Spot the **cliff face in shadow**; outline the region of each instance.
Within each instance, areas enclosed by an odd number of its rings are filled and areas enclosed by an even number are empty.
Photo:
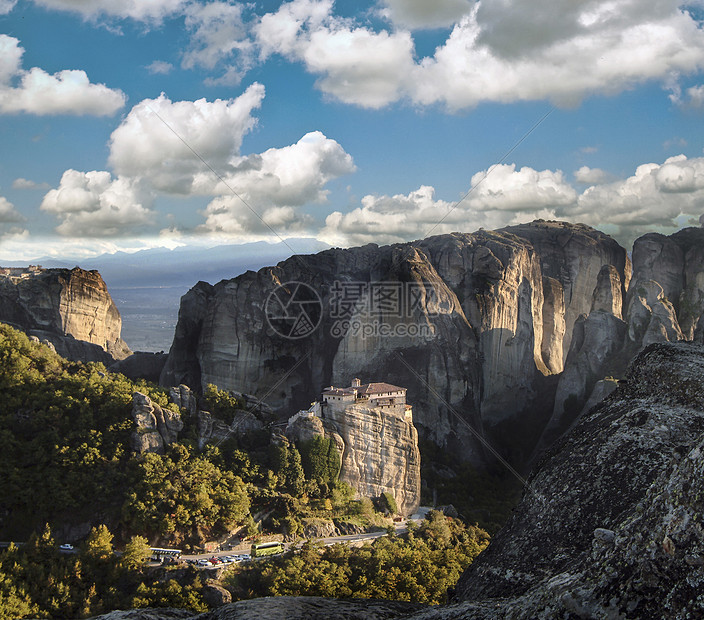
[[[50,342],[59,354],[69,359],[84,361],[100,361],[109,363],[126,357],[132,353],[121,337],[121,317],[98,271],[86,271],[79,268],[70,269],[50,269],[30,268],[25,270],[15,269],[5,269],[0,275],[0,321],[10,324],[40,339]]]

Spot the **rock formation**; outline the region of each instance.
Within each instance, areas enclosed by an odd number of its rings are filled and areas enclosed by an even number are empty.
[[[199,410],[197,395],[186,385],[182,384],[169,390],[169,398],[174,407],[175,411],[161,407],[147,396],[139,392],[133,393],[133,403],[132,416],[136,424],[132,437],[132,448],[136,453],[152,452],[163,453],[166,446],[176,442],[188,418],[196,427],[196,438],[199,449],[203,449],[208,442],[220,443],[231,436],[245,435],[264,430],[265,425],[261,418],[270,413],[266,405],[250,396],[236,393],[238,400],[248,408],[235,410],[232,422],[229,424],[207,411]]]
[[[37,267],[25,269],[0,269],[0,321],[8,323],[40,339],[51,342],[59,354],[70,359],[85,361],[100,361],[108,363],[127,357],[131,352],[121,337],[121,317],[98,271],[85,271],[79,268],[70,269],[42,269]]]
[[[704,584],[704,542],[700,520],[704,504],[704,348],[692,345],[660,344],[648,347],[636,358],[625,382],[603,402],[580,420],[573,430],[550,449],[531,475],[522,501],[510,521],[462,577],[457,587],[457,599],[468,603],[448,610],[438,617],[474,617],[478,618],[511,617],[590,617],[667,618],[702,617],[704,606],[698,594]]]
[[[482,434],[525,464],[552,416],[557,374],[563,371],[579,317],[594,311],[611,315],[609,329],[620,329],[615,313],[630,278],[630,265],[624,249],[606,235],[585,226],[541,221],[493,232],[443,235],[405,244],[328,250],[311,256],[295,256],[274,267],[246,273],[213,286],[200,283],[183,298],[175,338],[160,382],[168,386],[182,382],[202,387],[211,382],[225,389],[247,390],[270,403],[281,418],[306,407],[321,388],[356,375],[381,376],[395,384],[409,386],[408,398],[416,406],[415,424],[422,435],[477,465],[489,458],[474,433]],[[265,308],[269,297],[279,284],[302,281],[319,293],[323,311],[320,326],[306,338],[296,340],[280,337],[267,323]],[[339,312],[339,288],[359,286],[358,296],[342,316]],[[394,288],[407,305],[377,303]],[[590,385],[582,386],[585,402],[599,377],[597,372]],[[564,430],[562,420],[557,419],[557,432]],[[594,300],[595,288],[603,289]]]
[[[132,448],[136,453],[155,452],[163,455],[165,447],[177,441],[179,432],[183,429],[184,423],[181,417],[180,413],[164,409],[154,402],[146,395],[136,391],[133,395],[133,403],[132,416],[137,426],[132,435]]]
[[[341,456],[340,479],[352,486],[361,497],[378,497],[385,492],[389,492],[394,496],[400,513],[406,515],[414,514],[420,504],[420,454],[418,446],[418,435],[411,419],[385,412],[378,408],[359,405],[351,405],[344,408],[316,405],[311,411],[299,413],[291,418],[286,429],[286,437],[296,441],[308,441],[318,434],[334,441]]]

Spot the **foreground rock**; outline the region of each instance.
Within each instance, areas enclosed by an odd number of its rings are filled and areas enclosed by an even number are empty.
[[[547,453],[529,479],[529,487],[508,525],[496,536],[487,550],[474,563],[458,582],[456,598],[461,601],[499,601],[505,616],[485,610],[473,617],[567,617],[680,618],[704,616],[704,602],[698,597],[704,582],[704,538],[700,521],[704,506],[704,348],[691,345],[660,344],[649,347],[637,357],[624,383],[595,409],[583,417],[573,430]],[[474,608],[471,604],[460,612],[467,615]]]
[[[319,597],[293,597],[283,596],[241,601],[226,605],[213,611],[198,615],[172,609],[159,610],[155,609],[120,611],[95,617],[93,620],[168,620],[180,618],[189,618],[201,620],[248,620],[252,618],[258,618],[262,620],[307,620],[312,617],[329,620],[383,620],[407,616],[426,606],[418,604],[403,602],[362,599],[354,599],[338,600]]]
[[[98,361],[110,364],[131,354],[129,348],[121,338],[121,317],[98,271],[86,271],[77,267],[73,269],[42,269],[37,267],[24,269],[0,269],[0,320],[52,344],[59,354],[69,359],[80,361]]]

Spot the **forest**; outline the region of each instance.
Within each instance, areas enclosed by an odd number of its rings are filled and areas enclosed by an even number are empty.
[[[133,454],[131,447],[133,392],[140,391],[164,408],[170,405],[164,388],[108,372],[102,364],[70,362],[13,328],[0,323],[0,442],[0,468],[0,540],[11,544],[0,551],[0,618],[43,617],[84,617],[119,607],[170,606],[206,610],[203,574],[192,567],[148,567],[144,561],[151,545],[182,547],[186,551],[197,551],[205,541],[218,539],[238,530],[253,540],[276,533],[292,542],[302,540],[306,526],[322,519],[341,521],[360,530],[386,530],[397,507],[391,493],[374,499],[356,497],[353,489],[339,479],[340,457],[332,442],[320,437],[296,445],[262,433],[238,437],[198,450],[194,420],[187,420],[179,441],[160,453]],[[443,601],[447,591],[474,557],[488,544],[489,535],[482,529],[433,511],[420,528],[401,537],[390,535],[360,549],[337,545],[325,549],[307,542],[300,550],[266,562],[239,566],[226,573],[223,583],[236,599],[285,594],[379,597],[435,603]],[[232,395],[208,385],[200,403],[223,421],[231,420],[240,405]],[[76,553],[62,553],[59,544],[80,539]]]

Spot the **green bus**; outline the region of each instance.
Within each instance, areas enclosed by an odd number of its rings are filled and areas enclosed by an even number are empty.
[[[275,542],[268,542],[256,544],[253,544],[251,548],[251,557],[261,557],[283,553],[284,549],[283,543],[277,541]]]

